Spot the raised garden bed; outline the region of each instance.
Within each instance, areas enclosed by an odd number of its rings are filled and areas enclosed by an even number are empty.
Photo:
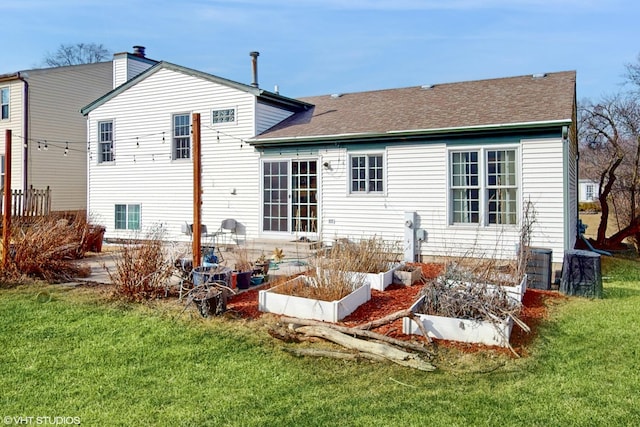
[[[513,326],[513,320],[509,317],[498,320],[474,320],[418,313],[427,298],[423,296],[411,306],[411,310],[420,320],[429,337],[440,339],[505,347],[509,346],[509,340]],[[520,303],[526,290],[526,275],[518,286],[503,286],[502,288],[509,297]],[[405,317],[403,321],[403,333],[408,334],[423,335],[415,320]],[[490,284],[488,289],[490,292],[492,288]]]
[[[313,286],[313,282],[308,276],[300,276],[273,288],[259,291],[258,300],[258,309],[262,312],[281,314],[294,317],[332,322],[338,322],[353,312],[362,304],[370,300],[371,296],[371,288],[368,282],[358,287],[349,294],[339,300],[333,301],[327,301],[280,293],[284,288],[294,285],[306,287]]]
[[[411,286],[419,280],[422,276],[421,272],[421,268],[419,266],[405,265],[400,266],[396,268],[393,274],[393,283],[402,284],[406,286]]]

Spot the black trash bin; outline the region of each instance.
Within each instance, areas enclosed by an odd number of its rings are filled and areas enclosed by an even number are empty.
[[[595,298],[602,298],[603,286],[602,288],[601,256],[597,253],[584,250],[572,250],[565,253],[563,264],[562,277],[560,286],[560,290],[563,294]]]

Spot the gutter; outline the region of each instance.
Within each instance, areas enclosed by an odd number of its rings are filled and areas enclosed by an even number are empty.
[[[258,147],[266,147],[274,145],[282,146],[285,145],[299,145],[316,144],[320,142],[338,142],[342,141],[357,142],[369,142],[373,140],[382,138],[387,139],[391,138],[408,139],[423,137],[431,135],[441,137],[448,134],[459,134],[473,132],[482,132],[500,130],[523,129],[538,129],[553,126],[559,126],[573,123],[570,118],[561,120],[556,120],[536,122],[513,123],[482,125],[463,127],[440,128],[378,132],[347,133],[343,134],[323,135],[299,136],[276,138],[255,138],[247,140],[250,145]]]

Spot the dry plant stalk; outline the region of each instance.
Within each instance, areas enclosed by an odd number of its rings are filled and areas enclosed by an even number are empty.
[[[365,283],[365,273],[376,273],[388,270],[397,256],[396,245],[387,243],[380,238],[374,237],[369,239],[364,239],[357,243],[345,241],[339,241],[328,251],[323,255],[318,257],[314,263],[314,269],[307,274],[306,279],[293,280],[273,291],[281,294],[292,295],[325,301],[338,301],[360,287]]]
[[[109,277],[114,285],[116,294],[132,301],[138,301],[165,297],[167,285],[174,271],[174,263],[167,259],[162,238],[164,232],[160,229],[151,231],[144,240],[133,240],[122,244],[121,250],[115,260],[115,271],[108,270]]]
[[[520,312],[521,304],[513,298],[509,296],[501,286],[493,286],[487,282],[469,281],[449,278],[445,275],[437,278],[426,285],[420,294],[425,297],[424,302],[417,311],[424,314],[455,318],[483,321],[501,321],[510,316],[515,319]]]
[[[305,276],[300,276],[277,287],[272,288],[275,293],[325,301],[336,301],[343,298],[361,286],[364,282],[363,277],[359,280],[351,274],[343,271],[331,270],[325,270],[324,274],[311,272]]]
[[[250,258],[249,251],[246,247],[237,246],[234,252],[236,258],[234,268],[236,271],[243,272],[249,271],[253,269],[253,263]]]
[[[374,236],[370,238],[354,242],[343,240],[338,241],[331,247],[326,256],[319,259],[319,263],[326,265],[329,268],[336,268],[343,271],[350,271],[366,273],[380,273],[388,270],[393,263],[398,262],[399,252],[400,254],[398,242],[386,242],[382,238]]]
[[[81,273],[81,267],[69,261],[84,257],[85,244],[89,231],[89,227],[84,216],[79,214],[72,217],[64,217],[52,215],[34,218],[13,219],[11,229],[11,242],[9,264],[4,274],[7,279],[17,279],[23,276],[39,278],[52,283],[71,280]]]

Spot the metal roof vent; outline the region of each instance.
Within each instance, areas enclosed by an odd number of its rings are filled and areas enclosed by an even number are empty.
[[[341,97],[343,95],[340,93],[333,93],[335,94],[331,94],[330,96],[332,99],[336,99]]]
[[[547,75],[547,73],[536,73],[532,75],[533,80],[534,79],[541,79],[546,77]]]
[[[434,88],[435,85],[433,84],[426,84],[424,85],[420,85],[421,89],[426,90]]]

